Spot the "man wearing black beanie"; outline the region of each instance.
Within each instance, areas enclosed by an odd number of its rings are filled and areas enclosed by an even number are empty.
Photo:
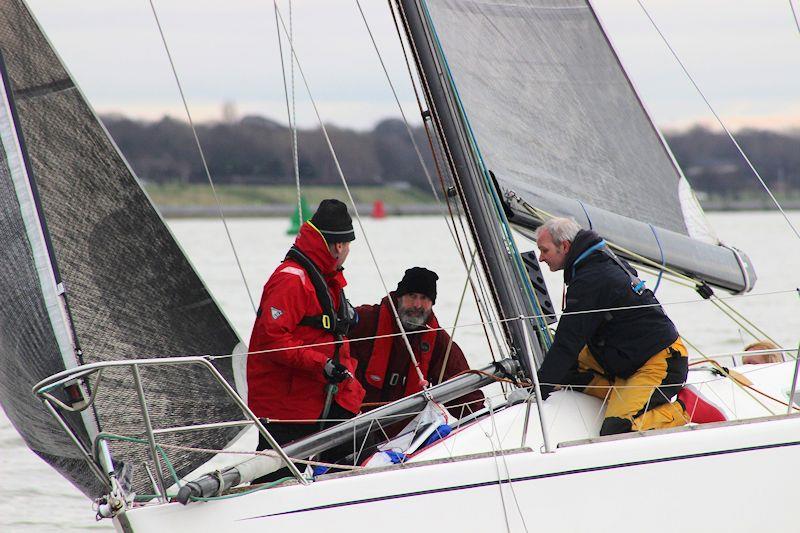
[[[357,362],[350,354],[350,348],[345,336],[353,318],[352,309],[344,295],[345,280],[342,266],[349,253],[350,244],[355,238],[352,221],[345,204],[335,199],[322,200],[312,219],[302,225],[293,246],[265,285],[251,336],[247,363],[248,405],[259,418],[285,420],[320,420],[324,422],[296,423],[271,422],[266,427],[281,445],[318,431],[327,419],[344,419],[354,417],[360,410],[365,390],[355,378]],[[351,446],[336,458],[337,450],[322,456],[332,462],[352,451]],[[280,471],[259,482],[285,475]],[[258,449],[264,449],[269,445],[261,438]]]
[[[365,402],[387,402],[396,400],[422,390],[423,386],[414,367],[407,347],[402,337],[388,299],[384,297],[380,304],[359,306],[357,310],[359,318],[358,324],[350,331],[351,353],[359,362],[356,376],[366,391]],[[431,307],[436,303],[438,274],[420,266],[406,270],[396,290],[390,293],[422,374],[429,384],[438,384],[470,368],[461,349],[439,325]],[[448,406],[452,414],[458,417],[483,407],[484,394],[478,390],[450,402]]]

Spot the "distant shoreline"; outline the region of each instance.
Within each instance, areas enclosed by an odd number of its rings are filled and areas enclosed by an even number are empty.
[[[222,211],[225,217],[230,218],[273,217],[289,218],[296,210],[296,205],[286,204],[275,204],[257,205],[246,204],[242,205],[222,205]],[[158,209],[165,218],[217,218],[221,215],[219,208],[215,206],[201,205],[157,205]],[[384,205],[385,216],[402,216],[439,215],[442,211],[438,204],[432,203],[421,203],[417,204],[406,204]],[[356,203],[356,207],[360,216],[372,216],[373,204]]]
[[[289,218],[296,209],[296,205],[286,204],[267,204],[263,205],[244,204],[240,205],[222,205],[222,212],[226,218],[258,218],[262,217]],[[774,204],[768,200],[709,200],[701,203],[705,212],[767,211],[775,210]],[[221,215],[218,206],[200,205],[168,205],[157,205],[158,209],[165,218],[173,219],[188,218],[217,218]],[[438,215],[442,214],[442,209],[437,203],[412,203],[408,204],[384,204],[385,216],[411,216]],[[365,203],[359,203],[355,206],[361,216],[371,216],[373,205]],[[786,210],[800,210],[800,200],[783,200],[780,205]]]
[[[226,217],[236,218],[255,217],[289,217],[295,212],[297,205],[297,188],[293,185],[259,185],[225,184],[216,186],[214,195],[208,186],[203,184],[183,184],[174,182],[163,184],[144,184],[148,194],[165,218],[219,218],[219,202]],[[447,208],[438,204],[429,190],[420,189],[407,184],[383,185],[349,187],[360,215],[370,215],[376,202],[381,201],[387,216],[439,215]],[[766,195],[750,198],[729,198],[713,195],[700,195],[702,208],[707,212],[728,211],[773,211],[776,207]],[[302,188],[307,208],[313,211],[323,198],[336,198],[347,202],[347,195],[341,186],[329,185],[309,185]],[[800,196],[793,194],[778,198],[784,209],[800,210]]]

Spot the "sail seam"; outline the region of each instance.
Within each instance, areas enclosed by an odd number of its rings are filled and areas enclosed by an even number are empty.
[[[45,84],[38,85],[19,90],[14,91],[14,96],[16,100],[24,100],[64,91],[75,88],[75,85],[71,79],[65,78],[66,79],[59,80]]]

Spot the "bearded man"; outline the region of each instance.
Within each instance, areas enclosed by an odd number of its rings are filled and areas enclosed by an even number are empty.
[[[356,376],[366,391],[364,403],[380,403],[393,401],[423,390],[423,385],[415,368],[389,302],[391,296],[422,374],[427,382],[435,385],[470,369],[461,349],[439,325],[432,309],[437,297],[436,283],[438,276],[435,272],[421,267],[413,267],[406,271],[396,290],[376,305],[362,305],[357,308],[358,322],[350,331],[351,355],[359,361]],[[484,397],[482,391],[475,391],[450,402],[448,408],[455,417],[482,409]]]

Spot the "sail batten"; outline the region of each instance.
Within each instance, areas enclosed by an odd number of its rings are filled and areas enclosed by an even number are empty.
[[[428,0],[423,3],[429,11],[464,110],[487,168],[493,172],[503,192],[513,191],[538,208],[562,216],[576,215],[584,220],[587,208],[613,215],[604,235],[611,240],[631,242],[633,251],[659,262],[659,251],[652,257],[653,228],[685,237],[685,243],[677,247],[679,253],[693,256],[687,271],[736,292],[749,286],[735,254],[718,244],[661,134],[656,128],[587,0]],[[705,257],[715,257],[709,269],[702,264]],[[669,256],[668,262],[683,259]]]

